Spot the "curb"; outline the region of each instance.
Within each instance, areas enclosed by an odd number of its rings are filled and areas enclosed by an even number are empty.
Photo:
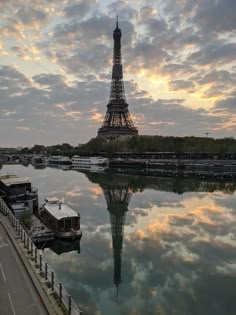
[[[62,311],[58,309],[57,312],[53,307],[53,306],[50,302],[49,298],[46,294],[42,287],[42,285],[39,280],[34,273],[34,271],[27,258],[19,245],[16,241],[15,236],[14,238],[15,232],[12,228],[12,227],[5,218],[4,218],[2,214],[0,214],[0,223],[3,227],[6,232],[18,255],[22,263],[24,268],[29,276],[35,289],[39,296],[43,306],[46,311],[48,315],[63,315]]]

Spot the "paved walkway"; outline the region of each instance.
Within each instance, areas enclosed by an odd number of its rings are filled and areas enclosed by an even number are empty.
[[[48,314],[45,309],[42,303],[28,274],[24,268],[15,250],[4,229],[0,222],[0,315],[44,315]]]

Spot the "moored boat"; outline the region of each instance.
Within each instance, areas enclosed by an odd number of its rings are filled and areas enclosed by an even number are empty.
[[[74,170],[84,172],[101,173],[105,172],[108,167],[107,165],[103,166],[104,165],[72,165],[71,169]]]
[[[71,160],[72,162],[72,166],[74,167],[84,165],[84,166],[97,165],[101,165],[103,166],[108,165],[109,161],[107,158],[101,157],[94,157],[73,155]]]
[[[43,155],[34,155],[31,160],[32,165],[36,165],[36,166],[40,165],[45,166],[47,165],[48,161],[47,157]]]
[[[69,157],[65,156],[50,156],[48,160],[49,165],[71,165],[71,159]]]
[[[9,173],[4,175],[0,175],[0,194],[8,205],[9,206],[13,205],[12,210],[14,213],[14,210],[19,213],[24,211],[24,204],[26,210],[27,208],[31,212],[38,209],[38,190],[32,186],[30,180],[27,178],[23,178],[19,177],[14,174],[10,175]]]
[[[82,233],[80,229],[80,215],[75,211],[67,205],[63,203],[58,199],[54,197],[44,199],[45,203],[40,208],[39,213],[39,217],[45,225],[49,227],[53,231],[55,236],[59,238],[66,239],[77,239],[81,237]]]

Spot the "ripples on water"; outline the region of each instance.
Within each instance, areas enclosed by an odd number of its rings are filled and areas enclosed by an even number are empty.
[[[7,172],[30,178],[33,185],[39,189],[39,198],[41,203],[47,195],[61,198],[81,215],[81,227],[83,234],[81,241],[76,243],[55,242],[50,248],[44,249],[44,254],[48,261],[54,268],[59,278],[86,314],[123,315],[153,314],[202,315],[236,315],[235,289],[236,285],[236,182],[218,182],[173,178],[159,178],[108,174],[84,173],[47,168],[40,170],[19,165],[4,165],[1,172]]]

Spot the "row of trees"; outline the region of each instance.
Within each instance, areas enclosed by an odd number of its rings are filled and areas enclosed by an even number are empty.
[[[155,152],[196,153],[203,153],[220,154],[229,153],[236,154],[236,139],[230,138],[217,139],[204,137],[175,137],[153,136],[134,136],[127,138],[117,138],[110,141],[101,137],[91,139],[88,143],[75,147],[71,146],[70,144],[64,143],[61,145],[46,146],[40,145],[36,145],[31,148],[23,148],[20,153],[27,154],[33,154],[62,155],[72,156],[73,155],[105,155],[110,156],[117,152],[127,152],[134,153]]]

